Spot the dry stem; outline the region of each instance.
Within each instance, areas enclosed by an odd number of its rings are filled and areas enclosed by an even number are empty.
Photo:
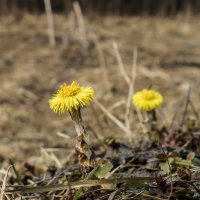
[[[86,34],[84,22],[80,6],[78,2],[76,0],[73,4],[75,14],[77,18],[77,21],[80,35],[80,39],[84,48],[87,48],[88,47],[88,43],[86,39]]]
[[[131,101],[134,90],[134,87],[136,75],[137,59],[137,48],[134,48],[133,53],[133,63],[132,67],[131,80],[129,84],[129,89],[127,101],[126,105],[125,118],[125,125],[128,131],[128,133],[127,137],[130,138],[132,137],[131,133],[130,120],[130,115]]]
[[[107,117],[111,119],[116,125],[126,133],[129,131],[127,129],[121,121],[120,121],[106,109],[101,103],[96,100],[95,102],[98,107],[105,113]]]
[[[122,60],[120,55],[117,43],[114,41],[113,42],[113,47],[116,58],[118,62],[119,69],[121,73],[124,78],[124,79],[128,85],[128,87],[130,83],[130,79],[126,73]]]
[[[1,189],[1,191],[0,200],[3,200],[5,196],[8,200],[9,199],[5,192],[4,191],[6,187],[6,184],[8,176],[9,170],[10,170],[12,166],[13,165],[9,166],[6,172],[3,182]]]
[[[108,92],[109,91],[110,93],[111,89],[111,88],[108,76],[108,71],[107,69],[105,60],[103,52],[101,45],[98,40],[96,35],[94,33],[93,35],[94,40],[96,47],[97,51],[100,65],[102,70],[102,74],[105,81],[104,80],[104,84]]]
[[[185,121],[186,116],[188,108],[188,107],[190,100],[191,88],[190,84],[189,84],[187,93],[185,102],[184,109],[182,116],[182,121],[181,119],[180,127],[182,127]]]
[[[46,13],[48,26],[49,42],[50,46],[54,47],[56,44],[55,36],[54,25],[54,21],[52,11],[50,0],[44,0]]]

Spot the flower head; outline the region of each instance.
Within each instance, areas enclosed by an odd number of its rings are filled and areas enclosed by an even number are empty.
[[[149,111],[153,110],[158,107],[163,103],[163,98],[161,94],[153,90],[149,89],[142,89],[144,90],[140,91],[133,95],[132,100],[133,104],[138,108],[142,110]]]
[[[67,112],[71,112],[73,110],[78,110],[79,107],[88,105],[93,98],[94,96],[94,90],[90,87],[80,87],[78,83],[73,81],[71,85],[68,85],[65,83],[61,85],[59,90],[57,92],[49,101],[50,108],[55,112],[61,114],[62,114],[67,111]]]

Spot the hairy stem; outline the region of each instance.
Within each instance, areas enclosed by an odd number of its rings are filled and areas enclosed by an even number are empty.
[[[70,113],[71,117],[74,122],[75,126],[75,129],[77,133],[76,142],[76,150],[79,162],[81,166],[84,170],[90,168],[88,167],[93,167],[94,163],[95,154],[94,153],[90,147],[89,142],[89,138],[84,126],[81,114],[80,107],[78,110],[74,110],[71,112]]]

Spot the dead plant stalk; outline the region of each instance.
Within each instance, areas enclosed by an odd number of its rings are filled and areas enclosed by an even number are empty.
[[[117,43],[114,41],[113,42],[113,47],[114,51],[118,64],[118,65],[120,72],[122,75],[125,81],[128,85],[129,87],[130,83],[130,79],[125,70],[122,60],[121,55],[120,55]]]
[[[45,7],[46,13],[47,18],[48,28],[49,42],[50,46],[54,47],[56,44],[55,36],[54,25],[54,20],[53,16],[52,11],[50,0],[44,0]]]
[[[127,100],[125,114],[125,125],[128,131],[128,133],[127,137],[130,138],[132,137],[131,130],[130,122],[130,118],[131,102],[132,96],[134,92],[134,87],[136,75],[137,59],[137,48],[134,48],[133,51],[133,61],[132,68],[131,79],[129,85],[129,90]]]
[[[96,100],[95,103],[105,115],[109,118],[122,130],[126,133],[129,131],[127,129],[124,125],[124,124],[113,115],[99,102]]]
[[[111,90],[111,88],[108,76],[108,71],[107,69],[105,60],[101,44],[100,43],[98,40],[96,35],[94,33],[93,36],[96,47],[97,51],[100,65],[102,70],[102,74],[105,81],[104,80],[104,84],[108,92],[112,91]]]
[[[80,39],[82,44],[84,48],[87,48],[88,44],[87,40],[86,39],[86,33],[85,26],[84,22],[83,17],[79,3],[75,1],[73,4],[73,6],[76,18],[77,18],[78,27],[80,35]]]

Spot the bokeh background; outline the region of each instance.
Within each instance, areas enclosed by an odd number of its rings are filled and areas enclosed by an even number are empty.
[[[48,148],[52,147],[65,148],[68,152],[73,148],[75,135],[73,126],[68,115],[58,116],[51,112],[48,105],[48,100],[63,82],[70,83],[74,80],[83,85],[89,85],[95,88],[96,94],[96,99],[104,105],[106,109],[123,122],[126,100],[128,93],[128,88],[120,72],[113,47],[113,41],[117,44],[126,71],[129,75],[132,69],[133,49],[137,49],[138,54],[137,61],[137,70],[135,86],[136,91],[145,87],[152,87],[163,94],[165,102],[161,110],[163,123],[176,126],[181,121],[181,117],[184,110],[184,104],[190,85],[191,89],[190,95],[192,104],[188,110],[189,115],[191,120],[198,120],[200,108],[200,10],[200,0],[194,0],[85,0],[75,1],[79,11],[72,0],[50,0],[53,16],[53,27],[55,44],[49,41],[49,27],[44,0],[0,0],[0,129],[0,154],[2,159],[9,158],[19,161],[39,156],[41,147]],[[83,110],[83,117],[85,122],[99,137],[112,136],[122,140],[126,140],[124,134],[113,122],[107,119],[95,103]],[[139,127],[137,127],[137,116],[133,121],[133,135],[137,136]],[[57,134],[59,132],[67,135],[68,139],[64,139]]]

